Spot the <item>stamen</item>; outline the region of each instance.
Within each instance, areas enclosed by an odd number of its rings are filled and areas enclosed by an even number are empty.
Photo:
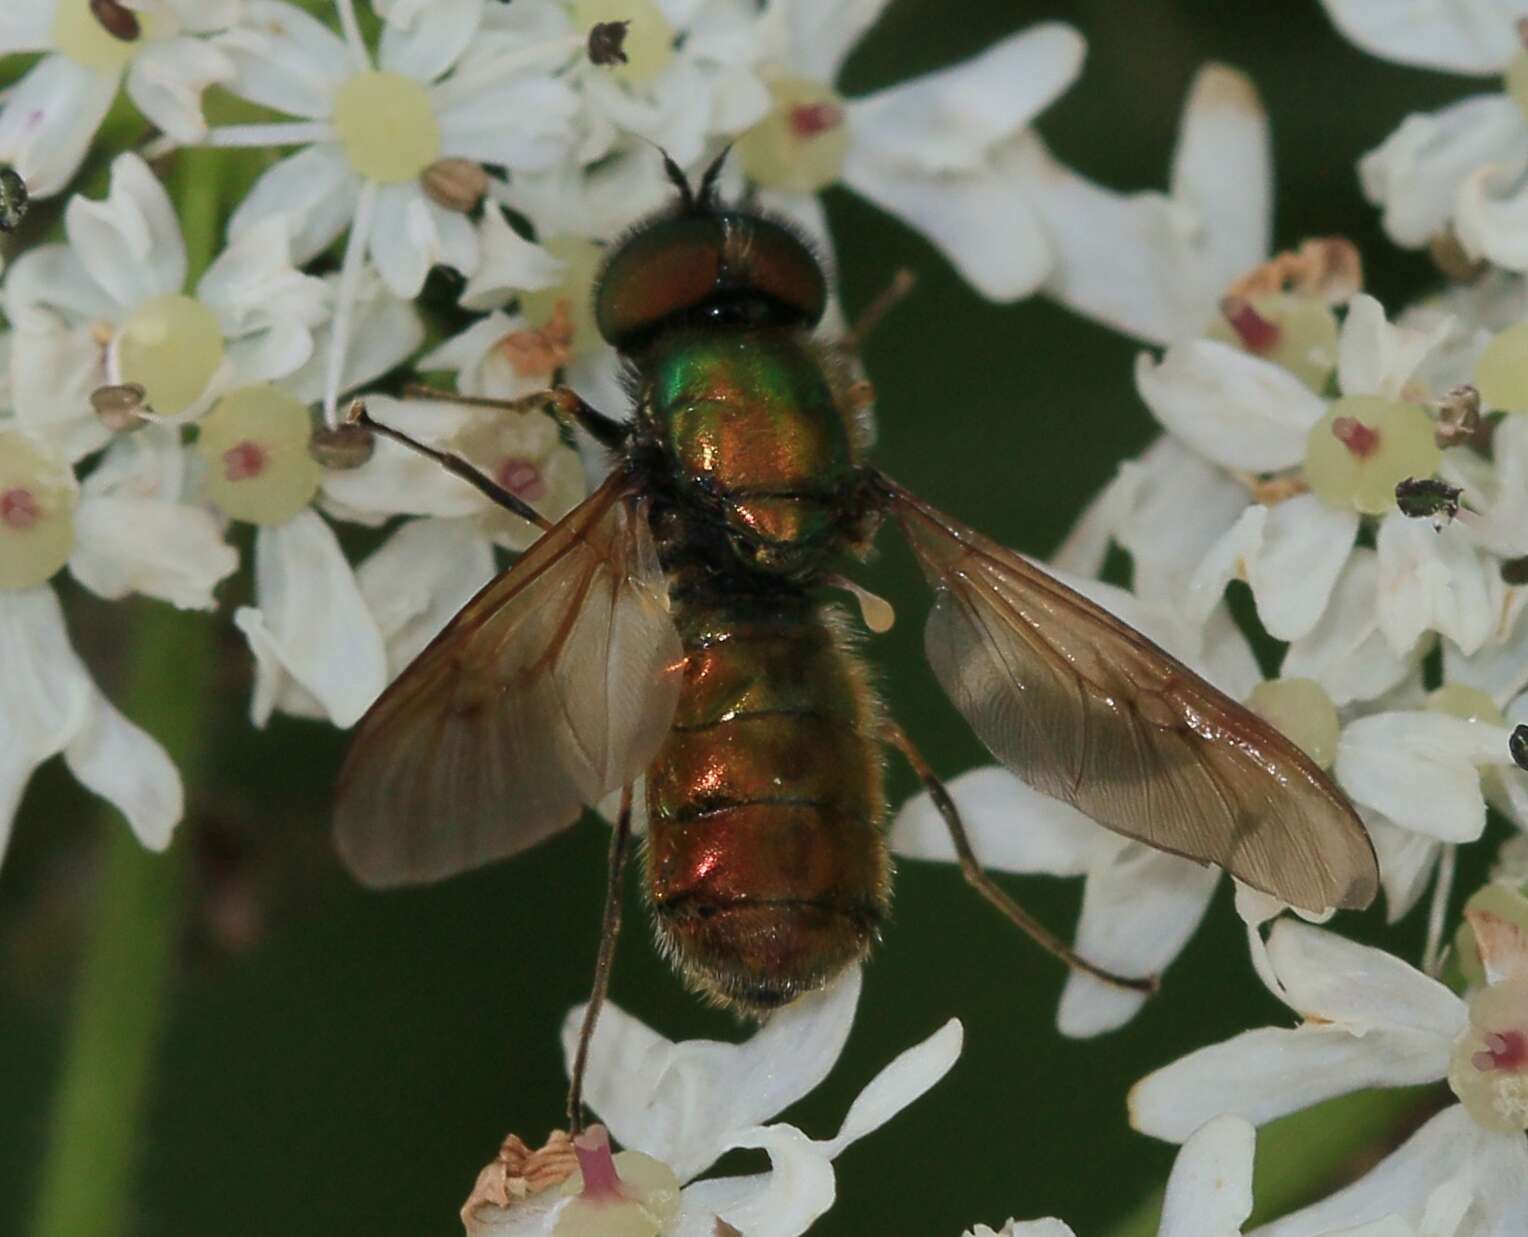
[[[1331,429],[1333,436],[1358,458],[1368,458],[1377,450],[1380,440],[1379,432],[1353,417],[1338,417],[1332,422]]]
[[[1256,355],[1271,351],[1278,345],[1281,332],[1277,324],[1261,316],[1248,299],[1237,296],[1228,296],[1222,300],[1220,308],[1223,315],[1245,348]]]
[[[261,445],[251,440],[244,440],[224,452],[222,457],[225,477],[228,481],[238,481],[247,480],[257,476],[264,470],[266,462],[266,452]]]
[[[114,38],[126,42],[136,41],[142,33],[140,23],[136,14],[115,0],[90,0],[89,7],[91,13],[103,29]]]
[[[348,354],[356,301],[379,188],[375,181],[366,181],[360,190],[342,262],[328,351],[323,408],[326,423],[332,427],[338,424],[338,400],[343,384],[343,373]]]

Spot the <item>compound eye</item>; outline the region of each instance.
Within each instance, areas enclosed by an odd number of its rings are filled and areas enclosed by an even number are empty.
[[[704,303],[715,291],[722,274],[723,232],[715,216],[668,218],[634,235],[614,253],[599,282],[595,309],[598,328],[607,341],[618,346],[671,316]]]
[[[730,219],[728,243],[724,258],[727,281],[744,285],[763,294],[808,324],[814,324],[820,320],[826,306],[827,286],[821,265],[808,247],[789,229],[771,220],[748,216],[735,216]]]

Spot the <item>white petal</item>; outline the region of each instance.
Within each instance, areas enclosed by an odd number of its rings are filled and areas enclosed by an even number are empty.
[[[315,513],[307,509],[282,526],[260,529],[255,542],[256,607],[242,607],[234,616],[235,623],[267,661],[262,661],[252,714],[257,725],[263,725],[275,704],[278,671],[289,676],[320,701],[334,724],[346,728],[358,720],[387,683],[387,661],[382,637],[331,528]]]
[[[787,42],[784,52],[790,69],[793,73],[830,85],[835,82],[842,63],[860,39],[878,19],[889,0],[841,0],[837,3],[826,5],[813,0],[788,0],[770,8],[780,14],[787,26]]]
[[[1511,0],[1504,3],[1483,4],[1463,2],[1395,4],[1387,0],[1321,0],[1337,28],[1358,47],[1372,55],[1404,64],[1464,73],[1491,74],[1501,71],[1521,47],[1512,24],[1512,16],[1528,13],[1528,8]]]
[[[56,594],[46,585],[29,589],[0,591],[0,659],[7,669],[0,686],[0,748],[29,756],[33,765],[64,748],[87,723],[97,689],[72,647]]]
[[[237,74],[230,88],[240,96],[284,114],[325,120],[332,114],[336,90],[354,71],[345,42],[329,27],[299,7],[276,0],[246,0],[242,19],[236,28],[214,39],[213,44],[233,61]]]
[[[118,807],[144,847],[158,851],[168,847],[172,831],[184,813],[184,793],[179,773],[161,745],[144,731],[129,721],[97,690],[85,723],[63,751],[68,767],[80,783]]]
[[[323,280],[299,272],[293,264],[288,217],[272,214],[246,227],[213,261],[197,284],[197,298],[217,315],[226,337],[234,338],[275,327],[290,326],[306,330],[325,320],[331,309],[329,291]]]
[[[1479,765],[1506,762],[1507,730],[1433,712],[1403,711],[1372,714],[1349,723],[1340,734],[1334,771],[1341,786],[1354,800],[1377,810],[1401,826],[1444,841],[1465,842],[1478,838],[1485,825],[1485,805],[1480,786]]]
[[[1365,808],[1362,814],[1380,865],[1381,882],[1385,892],[1387,922],[1394,923],[1410,911],[1421,898],[1435,869],[1443,844],[1428,836],[1401,828],[1377,812]]]
[[[865,148],[851,147],[842,175],[845,183],[928,239],[978,292],[992,300],[1013,300],[1033,292],[1047,276],[1053,261],[1047,237],[1024,197],[1029,163],[1019,146],[995,154],[988,167],[958,172],[931,172]]]
[[[4,290],[6,314],[18,330],[45,331],[92,324],[97,320],[112,322],[122,315],[122,308],[84,267],[79,258],[66,244],[49,244],[30,249],[17,257],[7,269]]]
[[[238,569],[237,551],[225,543],[219,522],[209,511],[159,498],[124,495],[85,497],[75,510],[76,544],[69,561],[70,571],[80,583],[110,601],[138,592],[185,609],[213,609],[217,603],[212,589]]]
[[[1310,634],[1323,614],[1352,551],[1360,520],[1355,512],[1334,509],[1312,494],[1302,494],[1272,506],[1263,528],[1262,542],[1254,556],[1247,560],[1247,579],[1256,600],[1259,618],[1273,637],[1292,642]]]
[[[1212,297],[1223,293],[1234,279],[1250,271],[1269,255],[1272,224],[1272,156],[1267,115],[1249,77],[1224,65],[1210,64],[1200,70],[1193,83],[1180,126],[1172,170],[1171,190],[1174,201],[1191,208],[1199,224],[1198,247],[1203,256]]]
[[[428,519],[406,522],[359,566],[357,573],[360,590],[372,611],[387,644],[390,677],[400,672],[497,571],[492,547],[472,523]]]
[[[1232,579],[1246,579],[1250,563],[1260,551],[1270,508],[1260,505],[1253,505],[1246,508],[1237,519],[1208,549],[1188,580],[1183,601],[1184,610],[1190,618],[1203,622],[1216,607],[1221,605],[1226,586]]]
[[[1380,630],[1377,605],[1378,568],[1376,551],[1365,547],[1355,547],[1317,624],[1289,646],[1279,672],[1284,677],[1309,677],[1321,683],[1338,707],[1354,701],[1374,699],[1399,683],[1411,668],[1413,658],[1395,654]]]
[[[701,1173],[725,1151],[733,1134],[766,1120],[813,1089],[825,1077],[840,1054],[853,1019],[862,980],[856,966],[826,990],[805,995],[777,1013],[749,1039],[740,1044],[701,1040],[673,1044],[616,1007],[607,1004],[596,1027],[584,1089],[587,1101],[623,1145],[638,1148],[670,1165],[683,1182]],[[563,1042],[566,1059],[571,1061],[584,1009],[579,1006],[564,1021]]]
[[[1144,342],[1165,345],[1204,326],[1215,306],[1209,280],[1196,266],[1191,240],[1194,225],[1183,210],[1158,193],[1122,195],[1097,185],[1057,161],[1036,140],[1028,150],[1030,173],[1025,182],[1025,195],[1042,222],[1055,257],[1044,290],[1067,308]]]
[[[49,197],[65,189],[80,166],[117,92],[119,74],[88,69],[61,55],[48,55],[38,62],[11,89],[0,112],[0,161],[11,165],[23,177],[33,198]]]
[[[1471,257],[1484,257],[1497,266],[1514,271],[1528,270],[1528,195],[1519,188],[1524,161],[1520,156],[1504,166],[1494,165],[1482,167],[1460,184],[1455,204],[1457,232],[1462,247]]]
[[[1101,827],[1069,805],[1033,790],[1004,768],[989,765],[961,774],[947,785],[983,867],[996,871],[1051,874],[1061,876],[1080,875],[1113,859],[1129,842]],[[955,862],[956,857],[947,827],[925,791],[908,801],[895,818],[887,836],[894,852],[905,857]]]
[[[1388,236],[1405,247],[1420,247],[1447,228],[1451,216],[1461,209],[1460,232],[1472,232],[1478,245],[1479,221],[1465,221],[1477,203],[1460,203],[1460,195],[1472,173],[1496,165],[1514,166],[1528,150],[1528,127],[1518,106],[1501,93],[1469,97],[1432,113],[1411,114],[1381,145],[1363,156],[1358,165],[1365,196],[1384,209],[1383,223]]]
[[[1492,697],[1500,707],[1528,686],[1528,594],[1521,588],[1514,588],[1502,606],[1504,617],[1492,639],[1471,657],[1465,657],[1448,642],[1444,642],[1444,681],[1474,687]]]
[[[758,1148],[769,1152],[771,1172],[747,1177],[731,1177],[698,1183],[683,1190],[677,1234],[711,1237],[717,1232],[717,1216],[748,1237],[797,1237],[830,1208],[836,1196],[836,1184],[830,1158],[811,1140],[794,1127],[784,1124],[758,1127],[738,1133],[729,1145],[734,1148]]]
[[[53,45],[53,31],[55,19],[54,0],[11,0],[0,14],[0,54],[43,52]]]
[[[1430,330],[1390,324],[1379,301],[1360,292],[1351,298],[1339,337],[1338,380],[1344,395],[1369,394],[1398,399],[1427,354],[1446,336],[1453,323],[1445,318],[1435,323]]]
[[[228,228],[230,238],[235,240],[272,215],[287,216],[291,225],[291,257],[294,263],[307,263],[334,242],[348,227],[355,212],[360,180],[334,145],[307,147],[280,161],[263,173],[231,216]]]
[[[1478,651],[1493,631],[1504,600],[1504,587],[1497,564],[1474,548],[1466,529],[1453,524],[1436,530],[1429,520],[1412,520],[1394,511],[1381,521],[1377,537],[1377,617],[1392,650],[1399,655],[1408,652],[1425,630],[1435,630],[1449,637],[1465,655]]]
[[[481,0],[379,0],[375,8],[385,21],[379,51],[379,63],[383,69],[404,74],[421,82],[431,82],[445,73],[470,45],[480,26],[483,8]]]
[[[562,278],[566,265],[541,246],[520,236],[498,209],[490,207],[484,211],[479,232],[482,259],[461,293],[460,302],[465,308],[482,311],[504,304],[519,292],[534,291],[555,286]]]
[[[1216,341],[1196,340],[1174,345],[1156,365],[1145,353],[1138,360],[1136,370],[1137,389],[1155,416],[1170,431],[1216,463],[1234,469],[1273,471],[1302,461],[1309,429],[1325,414],[1325,403],[1286,369]]]
[[[1140,977],[1160,975],[1187,943],[1204,916],[1221,875],[1220,870],[1137,845],[1129,848],[1116,862],[1088,873],[1074,947],[1088,961],[1121,975]],[[1145,996],[1074,970],[1069,973],[1056,1017],[1061,1034],[1078,1039],[1098,1035],[1126,1024],[1144,1003]]]
[[[1252,1211],[1252,1177],[1255,1133],[1251,1125],[1237,1117],[1223,1116],[1206,1123],[1188,1139],[1176,1159],[1166,1186],[1158,1237],[1240,1237],[1241,1226]]]
[[[394,296],[369,269],[363,274],[356,304],[351,343],[339,383],[342,395],[373,381],[410,358],[424,342],[425,330],[419,311],[412,302]],[[327,349],[330,323],[314,331],[314,355],[307,364],[281,384],[304,402],[315,403],[325,395]]]
[[[230,84],[236,72],[233,62],[205,40],[183,37],[151,42],[136,55],[127,73],[126,84],[127,92],[144,116],[176,142],[189,144],[201,141],[206,136],[207,126],[202,109],[202,93],[213,84]]]
[[[1197,1050],[1140,1080],[1129,1094],[1130,1124],[1145,1134],[1180,1143],[1213,1116],[1230,1113],[1259,1124],[1332,1097],[1373,1086],[1403,1086],[1435,1081],[1447,1072],[1447,1053],[1439,1054],[1436,1036],[1415,1031],[1375,1030],[1360,1038],[1340,1027],[1313,1025],[1295,1029],[1269,1028],[1247,1031],[1226,1041]]]
[[[443,154],[503,165],[517,172],[545,171],[565,158],[574,138],[573,120],[579,110],[579,96],[565,81],[540,75],[507,79],[458,99],[451,97],[449,78],[431,91],[441,129]]]
[[[113,161],[110,190],[105,201],[72,196],[66,211],[66,225],[71,245],[88,272],[123,307],[131,309],[156,296],[184,291],[188,262],[179,222],[166,191],[141,157],[128,152]]]
[[[959,1019],[951,1018],[922,1043],[904,1051],[877,1074],[854,1101],[835,1138],[817,1144],[829,1158],[835,1158],[853,1143],[879,1128],[933,1087],[955,1064],[963,1046],[963,1029]]]
[[[1474,1179],[1474,1206],[1478,1215],[1482,1237],[1514,1237],[1522,1231],[1523,1217],[1528,1215],[1528,1141],[1518,1135],[1479,1130],[1474,1134],[1475,1152],[1471,1166]]]
[[[1395,1215],[1420,1228],[1432,1197],[1471,1180],[1471,1159],[1479,1154],[1480,1132],[1459,1104],[1454,1104],[1432,1117],[1401,1146],[1354,1183],[1323,1200],[1258,1230],[1258,1237],[1323,1237],[1341,1228]],[[1491,1229],[1473,1228],[1464,1231],[1474,1237],[1486,1237]],[[1506,1237],[1514,1230],[1503,1227],[1494,1237]]]
[[[1361,1037],[1373,1030],[1403,1030],[1433,1036],[1438,1055],[1445,1058],[1452,1042],[1467,1022],[1464,1003],[1442,984],[1382,950],[1352,942],[1329,931],[1287,918],[1275,922],[1268,939],[1268,954],[1290,1005],[1308,1018],[1336,1024]]]
[[[847,119],[853,151],[873,152],[878,162],[932,174],[977,171],[1069,86],[1080,70],[1086,44],[1074,28],[1058,23],[1044,23],[1005,39],[966,61],[878,92],[849,104]],[[846,166],[845,181],[856,184]]]

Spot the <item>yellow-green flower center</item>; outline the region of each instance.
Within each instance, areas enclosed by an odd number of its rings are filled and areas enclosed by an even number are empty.
[[[1504,715],[1491,697],[1482,690],[1462,684],[1454,683],[1445,685],[1430,693],[1427,699],[1426,706],[1429,711],[1445,714],[1471,722],[1479,722],[1492,726],[1505,726]]]
[[[1528,323],[1520,323],[1501,332],[1487,346],[1476,363],[1475,383],[1485,408],[1521,412],[1528,411]]]
[[[1276,293],[1247,297],[1228,297],[1207,333],[1209,337],[1229,343],[1286,368],[1316,392],[1324,391],[1337,360],[1338,326],[1334,315],[1325,302],[1315,297],[1293,293]]]
[[[197,447],[206,467],[206,489],[210,498],[230,517],[266,526],[284,523],[304,508],[316,494],[323,472],[308,450],[313,426],[308,408],[294,396],[274,386],[265,384],[240,389],[223,398],[201,424]]]
[[[69,467],[42,454],[20,433],[0,431],[0,589],[24,588],[45,582],[68,560],[74,544],[73,510],[78,493]]]
[[[760,185],[789,192],[812,193],[838,181],[849,145],[842,98],[824,83],[783,75],[770,83],[773,106],[768,114],[737,140],[735,148],[745,173]]]
[[[1395,509],[1395,487],[1402,479],[1431,477],[1440,463],[1441,453],[1434,439],[1434,427],[1421,406],[1369,395],[1339,398],[1308,433],[1304,466],[1312,490],[1329,505],[1376,515]]]
[[[441,156],[441,132],[426,87],[408,76],[388,71],[370,70],[352,76],[337,92],[332,121],[351,166],[364,177],[380,183],[397,183],[416,179]]]
[[[117,342],[119,371],[123,383],[137,383],[144,388],[148,407],[162,415],[178,415],[202,397],[224,360],[225,344],[220,326],[213,312],[193,298],[175,293],[156,297],[140,305],[123,325]]]
[[[1514,1133],[1528,1129],[1528,977],[1518,976],[1481,989],[1470,1002],[1469,1025],[1452,1046],[1448,1075],[1450,1085],[1474,1120],[1488,1129]]]
[[[99,14],[89,0],[59,0],[52,31],[54,48],[83,68],[107,72],[118,72],[129,64],[148,41],[174,34],[174,19],[165,13],[130,10],[118,4],[105,5]]]
[[[669,66],[674,53],[675,31],[654,0],[575,0],[574,20],[578,28],[586,32],[598,24],[619,21],[628,23],[622,49],[627,61],[601,69],[630,84],[640,86],[650,84]]]
[[[559,1215],[552,1237],[656,1237],[678,1217],[680,1205],[680,1186],[674,1171],[661,1161],[636,1151],[622,1151],[611,1156],[607,1150],[604,1154],[608,1164],[599,1190],[586,1188],[584,1171],[577,1171],[561,1185],[562,1193],[577,1196]]]
[[[1519,52],[1509,64],[1504,74],[1504,90],[1523,112],[1528,117],[1528,52]]]
[[[600,344],[601,340],[593,315],[593,286],[603,259],[604,250],[591,240],[564,235],[543,242],[544,248],[565,264],[564,276],[557,285],[537,291],[522,293],[519,298],[521,311],[534,328],[543,329],[553,322],[559,302],[564,302],[573,330],[571,349],[574,354],[586,354]]]
[[[1285,735],[1320,767],[1328,769],[1335,757],[1339,730],[1337,712],[1332,699],[1320,683],[1308,678],[1291,677],[1264,681],[1256,686],[1247,701],[1250,709]]]

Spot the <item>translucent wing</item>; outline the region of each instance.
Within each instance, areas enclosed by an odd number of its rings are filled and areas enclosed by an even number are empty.
[[[358,878],[374,887],[435,879],[518,852],[573,822],[585,806],[639,776],[653,759],[671,724],[682,676],[683,650],[668,611],[666,584],[644,514],[623,477],[614,476],[537,542],[512,569],[485,586],[363,717],[339,784],[336,831],[340,855]]]
[[[1294,744],[1137,632],[1018,556],[927,506],[888,481],[896,515],[937,595],[926,631],[926,652],[946,692],[996,757],[1035,788],[1073,805],[1107,827],[1168,852],[1217,864],[1252,886],[1308,911],[1367,906],[1377,890],[1378,870],[1372,845],[1355,811],[1328,779]]]

